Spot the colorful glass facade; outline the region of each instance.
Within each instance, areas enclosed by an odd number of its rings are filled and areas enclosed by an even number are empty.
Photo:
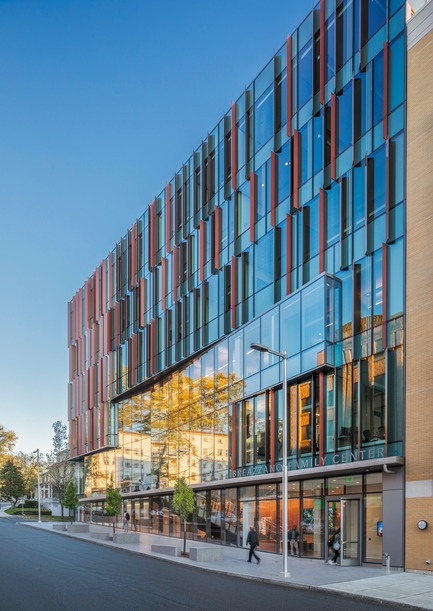
[[[288,354],[288,411],[289,523],[300,529],[300,553],[312,557],[326,557],[326,537],[340,518],[339,497],[357,495],[362,505],[357,559],[381,562],[382,536],[370,532],[389,510],[382,483],[382,465],[399,465],[403,455],[404,369],[405,66],[405,3],[400,0],[321,0],[165,187],[72,299],[67,310],[70,359],[69,410],[71,455],[81,467],[81,494],[101,505],[106,487],[112,481],[122,490],[141,527],[177,534],[177,522],[170,519],[170,491],[180,475],[197,490],[197,508],[190,535],[216,539],[228,544],[242,544],[245,524],[257,523],[269,551],[281,551],[282,365],[279,358],[250,349],[254,341]],[[396,563],[403,563],[400,547]]]

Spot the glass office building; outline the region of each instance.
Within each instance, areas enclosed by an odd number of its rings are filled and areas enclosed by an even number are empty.
[[[69,408],[71,458],[77,462],[84,515],[103,522],[105,491],[111,482],[121,490],[135,529],[180,536],[180,522],[171,506],[173,485],[182,476],[196,491],[196,509],[189,526],[189,536],[225,545],[244,545],[250,524],[258,527],[261,549],[282,553],[282,449],[283,433],[282,358],[250,348],[254,342],[287,354],[288,525],[298,531],[300,557],[329,559],[328,538],[338,527],[343,530],[341,564],[381,563],[383,551],[391,555],[393,566],[404,566],[404,351],[406,8],[404,0],[321,0],[171,179],[68,304],[68,328],[70,359]]]

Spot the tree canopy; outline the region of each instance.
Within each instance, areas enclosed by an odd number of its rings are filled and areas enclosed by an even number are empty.
[[[18,438],[15,432],[8,430],[2,425],[0,425],[0,461],[4,460],[7,457],[11,454],[14,448],[16,441]]]
[[[11,502],[13,507],[15,507],[18,499],[24,495],[25,491],[25,486],[23,477],[20,468],[15,465],[12,461],[8,461],[0,471],[0,494],[3,499]]]

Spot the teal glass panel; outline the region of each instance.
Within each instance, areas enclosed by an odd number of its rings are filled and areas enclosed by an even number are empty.
[[[389,101],[389,110],[392,111],[402,103],[403,103],[405,95],[405,50],[404,35],[402,34],[390,44],[390,64],[389,87],[390,94]]]
[[[254,269],[254,289],[256,293],[273,282],[273,265],[269,263],[272,262],[274,258],[274,251],[273,253],[274,244],[273,233],[269,233],[260,240],[255,246]]]
[[[404,31],[406,22],[406,7],[402,7],[389,21],[389,40],[391,41],[400,33]]]
[[[400,133],[397,137],[393,138],[390,143],[390,205],[393,206],[400,202],[404,199],[405,179],[405,143],[404,134]]]
[[[327,242],[328,246],[338,241],[340,236],[340,192],[339,183],[334,182],[331,187],[331,188],[327,193],[327,216],[326,220]]]
[[[404,245],[403,238],[401,238],[389,247],[389,252],[388,283],[388,320],[402,314],[404,305],[404,276],[403,272],[404,268]]]
[[[301,303],[300,296],[297,295],[286,301],[280,307],[280,323],[281,335],[280,342],[281,350],[286,350],[289,356],[292,356],[300,352],[301,346],[301,339],[300,335],[301,331]]]
[[[324,321],[324,294],[322,281],[306,287],[302,292],[302,346],[303,350],[324,340],[325,336]]]

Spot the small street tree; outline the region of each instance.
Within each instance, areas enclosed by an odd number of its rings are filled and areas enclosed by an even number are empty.
[[[72,514],[70,515],[71,519],[71,524],[72,524],[75,511],[76,507],[80,504],[76,492],[76,487],[74,482],[71,480],[67,486],[63,500],[63,506],[67,508]]]
[[[106,500],[105,509],[108,516],[113,516],[113,535],[115,532],[115,518],[121,511],[123,503],[123,500],[120,492],[111,485],[107,489],[106,496]]]
[[[54,431],[53,440],[53,451],[49,458],[49,465],[47,469],[48,479],[52,487],[53,492],[59,500],[61,505],[61,514],[63,518],[65,504],[64,499],[67,488],[73,479],[74,470],[72,465],[68,460],[68,449],[67,426],[60,421],[55,421],[52,426]]]
[[[12,461],[8,461],[0,471],[0,496],[4,499],[11,502],[13,507],[15,507],[19,497],[23,496],[25,491],[25,486],[22,474],[19,468],[14,465]]]
[[[172,504],[173,508],[183,520],[184,547],[183,551],[183,555],[186,555],[186,521],[190,514],[193,512],[195,504],[195,496],[193,491],[186,483],[185,478],[179,478],[176,483],[174,490],[173,500]]]

